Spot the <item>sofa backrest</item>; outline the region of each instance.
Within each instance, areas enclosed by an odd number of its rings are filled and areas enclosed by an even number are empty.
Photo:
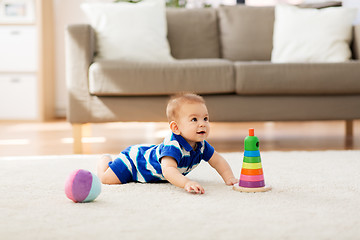
[[[222,6],[216,9],[212,8],[192,9],[179,9],[167,8],[168,40],[170,45],[172,56],[178,59],[201,58],[222,58],[236,61],[263,60],[271,60],[273,26],[274,22],[274,7],[250,7],[242,5],[234,6]]]
[[[357,25],[353,27],[353,40],[351,48],[352,48],[352,58],[355,59],[360,60],[360,25]]]
[[[237,5],[233,6],[220,6],[219,8],[181,9],[167,8],[168,38],[173,57],[180,59],[203,58],[222,58],[234,61],[270,61],[273,44],[273,33],[275,17],[275,7],[253,7],[242,5]],[[359,59],[360,53],[360,25],[354,28],[352,50],[352,58]]]
[[[270,60],[273,44],[273,28],[275,17],[274,7],[252,7],[241,5],[237,5],[235,6],[223,6],[218,8],[218,13],[219,29],[221,49],[221,57],[227,59],[235,61],[263,61]]]
[[[204,58],[220,58],[220,51],[219,34],[217,20],[217,14],[216,9],[211,8],[199,9],[180,9],[168,8],[167,11],[168,37],[169,44],[171,49],[171,53],[174,58],[179,59]]]

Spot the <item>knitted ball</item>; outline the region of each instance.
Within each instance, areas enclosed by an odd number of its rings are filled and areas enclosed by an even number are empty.
[[[95,175],[89,171],[81,169],[79,169],[72,172],[67,179],[65,185],[65,193],[68,198],[75,202],[90,202],[96,199],[99,194],[100,194],[101,190],[101,184],[99,178]]]

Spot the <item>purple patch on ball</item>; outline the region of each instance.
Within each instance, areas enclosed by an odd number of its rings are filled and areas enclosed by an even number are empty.
[[[79,170],[75,177],[73,182],[73,186],[72,191],[74,199],[78,202],[81,202],[85,200],[89,193],[92,185],[92,176],[91,172],[84,170]]]

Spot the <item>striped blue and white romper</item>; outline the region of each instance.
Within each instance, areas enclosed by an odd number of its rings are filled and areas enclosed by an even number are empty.
[[[179,171],[185,176],[187,174],[199,164],[201,160],[208,161],[212,156],[214,152],[214,148],[206,141],[198,142],[196,150],[193,150],[189,143],[181,136],[173,133],[164,139],[163,143],[156,145],[134,145],[129,147],[120,153],[115,160],[109,162],[109,166],[113,171],[122,183],[135,182],[159,182],[166,181],[163,175],[160,162],[162,157],[167,156],[173,157],[177,162]]]

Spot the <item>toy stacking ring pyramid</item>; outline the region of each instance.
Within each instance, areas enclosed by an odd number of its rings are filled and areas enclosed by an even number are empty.
[[[259,140],[254,134],[254,129],[250,128],[249,131],[249,136],[246,137],[244,141],[244,155],[239,184],[235,184],[233,187],[234,190],[244,192],[263,192],[271,190],[271,186],[265,184],[263,171],[261,161],[259,146]]]

